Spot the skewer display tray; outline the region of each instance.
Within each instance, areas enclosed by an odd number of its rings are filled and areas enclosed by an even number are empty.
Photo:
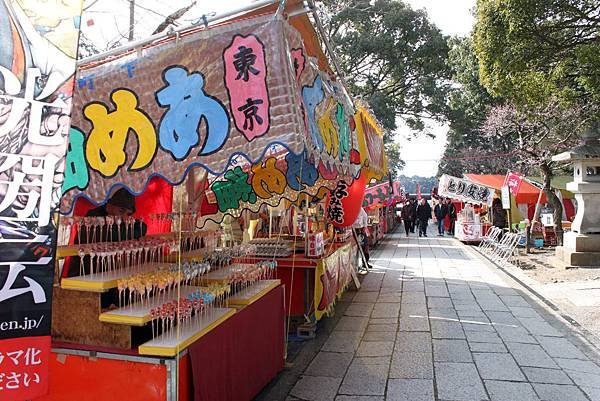
[[[155,264],[146,264],[135,270],[131,269],[120,269],[109,272],[91,274],[61,279],[61,288],[73,290],[93,292],[105,292],[112,288],[117,287],[118,280],[123,279],[138,273],[145,272],[150,272],[158,270],[159,265]]]
[[[249,305],[253,303],[261,298],[267,293],[273,289],[281,284],[281,282],[278,278],[274,280],[262,280],[257,282],[251,286],[246,288],[243,290],[238,292],[229,298],[229,304],[233,306],[244,306]]]
[[[99,320],[106,323],[121,324],[135,326],[142,326],[151,321],[151,317],[150,310],[160,306],[165,303],[183,297],[187,297],[187,295],[204,288],[201,287],[191,286],[182,286],[179,291],[175,290],[170,291],[171,293],[166,297],[159,295],[152,298],[144,303],[137,302],[132,306],[126,306],[99,314]]]
[[[171,357],[175,356],[223,322],[235,314],[235,309],[231,308],[214,308],[207,314],[202,316],[198,319],[192,318],[192,322],[173,329],[171,333],[165,333],[158,337],[139,346],[138,349],[139,354]]]

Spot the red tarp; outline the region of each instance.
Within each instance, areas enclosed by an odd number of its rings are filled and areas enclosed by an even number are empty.
[[[537,203],[540,192],[540,189],[526,181],[523,181],[519,190],[519,193],[516,197],[516,204],[533,204]],[[499,191],[504,183],[505,179],[505,175],[489,175],[465,174],[465,177],[474,182],[491,187]],[[546,203],[546,196],[542,192],[541,203]]]

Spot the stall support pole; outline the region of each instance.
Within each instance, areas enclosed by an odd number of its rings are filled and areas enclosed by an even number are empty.
[[[269,213],[269,238],[271,238],[272,234],[273,215],[272,209],[269,205],[268,207]]]
[[[512,195],[509,189],[508,194],[509,203],[508,216],[508,220],[509,232],[512,232]]]

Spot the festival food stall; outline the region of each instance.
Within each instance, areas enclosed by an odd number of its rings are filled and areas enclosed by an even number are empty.
[[[519,187],[517,194],[512,196],[511,203],[512,221],[515,222],[528,218],[532,219],[534,214],[535,206],[539,199],[541,204],[546,203],[546,197],[540,187],[536,187],[526,180],[522,180]],[[473,174],[465,174],[465,177],[475,183],[492,188],[499,193],[501,190],[507,176],[499,175]]]
[[[370,224],[369,228],[372,237],[373,245],[383,238],[384,234],[393,230],[397,224],[396,211],[396,204],[405,200],[405,196],[402,188],[400,182],[396,181],[392,182],[388,181],[370,186],[366,189],[363,207],[369,216]]]
[[[72,100],[74,60],[56,56],[55,62],[73,67],[65,76],[50,75],[43,92],[35,95],[52,111],[42,127],[52,132],[29,132],[36,122],[7,127],[20,135],[10,135],[1,172],[22,181],[26,176],[40,191],[29,192],[25,205],[18,186],[2,180],[2,235],[19,246],[2,250],[3,310],[3,324],[18,318],[28,330],[27,336],[1,341],[1,353],[28,352],[30,364],[5,373],[18,378],[0,398],[15,401],[34,398],[44,400],[106,399],[117,394],[132,400],[193,400],[250,399],[283,368],[285,349],[284,316],[299,299],[313,305],[315,320],[327,313],[351,279],[357,248],[350,243],[331,244],[313,258],[287,254],[281,238],[220,249],[218,224],[228,215],[237,220],[242,210],[259,213],[263,205],[278,206],[285,198],[295,203],[301,196],[314,197],[325,187],[328,220],[342,230],[352,224],[364,195],[365,182],[385,169],[382,134],[366,108],[355,111],[343,87],[330,77],[315,49],[315,34],[306,15],[286,20],[271,13],[207,28],[199,27],[80,65]],[[304,260],[310,274],[298,298],[294,298],[294,278]],[[121,192],[135,195],[134,205],[119,203],[120,213],[107,211]],[[17,27],[28,21],[24,14],[2,11]],[[50,219],[50,213],[62,193],[59,219]],[[71,12],[75,21],[82,4],[74,1]],[[25,78],[24,71],[12,70],[16,83]],[[56,247],[56,226],[65,245]],[[15,138],[28,138],[29,142],[14,144]],[[54,178],[57,165],[64,166]]]
[[[493,188],[478,184],[465,178],[458,178],[444,174],[440,177],[438,187],[438,194],[439,196],[461,201],[465,204],[458,213],[455,225],[455,237],[461,241],[466,242],[479,242],[489,229],[491,225],[481,219],[481,213],[476,212],[481,210],[481,206],[489,207],[492,203],[495,191]]]

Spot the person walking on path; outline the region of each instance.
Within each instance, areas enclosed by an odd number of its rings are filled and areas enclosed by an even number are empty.
[[[416,199],[412,198],[409,200],[410,208],[411,208],[410,221],[411,222],[410,231],[411,233],[415,233],[415,228],[417,224],[417,213],[416,215],[417,208],[417,204]]]
[[[416,210],[416,216],[419,228],[419,237],[423,236],[427,237],[427,230],[428,222],[432,215],[432,210],[430,205],[425,199],[421,199],[419,204]]]
[[[455,230],[455,225],[457,217],[457,212],[456,208],[452,202],[448,197],[447,202],[448,209],[449,223],[449,229],[448,231],[449,235],[454,236]]]
[[[408,202],[402,207],[401,214],[401,218],[402,218],[406,234],[406,237],[408,237],[410,232],[412,228],[414,218],[413,211],[412,203]]]
[[[448,213],[448,208],[444,200],[440,198],[437,202],[436,206],[434,208],[434,214],[437,221],[438,231],[438,236],[443,236],[445,231],[444,222],[445,224],[445,218]]]

